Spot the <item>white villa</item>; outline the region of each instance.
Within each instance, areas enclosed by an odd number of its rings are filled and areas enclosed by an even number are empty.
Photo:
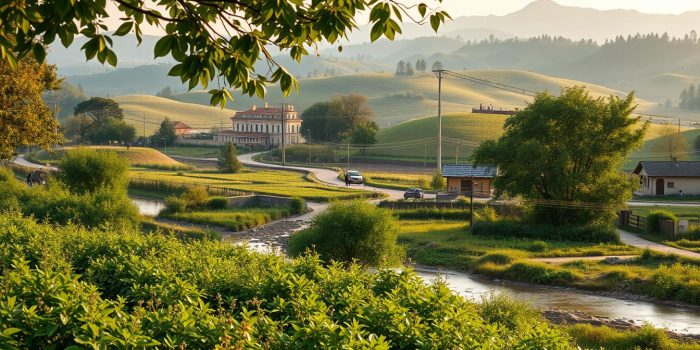
[[[282,132],[283,116],[286,129],[285,134],[286,144],[304,143],[304,138],[300,135],[301,120],[292,105],[283,105],[283,108],[273,107],[269,107],[266,102],[264,107],[259,108],[254,104],[249,110],[236,112],[232,119],[232,130],[222,130],[214,139],[220,142],[229,142],[239,145],[259,145],[271,147],[280,145],[282,142]]]

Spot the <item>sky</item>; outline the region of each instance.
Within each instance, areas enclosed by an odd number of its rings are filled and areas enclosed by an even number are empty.
[[[602,10],[617,9],[632,9],[647,13],[677,14],[688,11],[700,10],[700,1],[696,0],[556,0],[556,2],[562,5],[593,8]],[[524,7],[534,0],[493,0],[489,1],[467,0],[443,0],[441,7],[449,12],[452,16],[487,15],[493,14],[498,15],[503,15],[514,12]]]

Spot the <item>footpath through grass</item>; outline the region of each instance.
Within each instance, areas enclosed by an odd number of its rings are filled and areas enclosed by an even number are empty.
[[[533,283],[555,285],[595,290],[617,291],[645,295],[660,299],[680,301],[700,305],[700,261],[648,251],[621,244],[597,244],[551,240],[535,240],[512,238],[507,239],[472,235],[466,221],[402,220],[399,241],[407,247],[408,256],[418,264],[437,266],[470,272],[503,279]],[[552,257],[575,257],[613,255],[633,255],[642,254],[637,258],[618,263],[610,263],[603,261],[575,261],[559,263],[545,263],[533,261],[532,258]]]
[[[234,174],[226,174],[213,172],[197,171],[180,172],[174,171],[164,171],[144,169],[135,169],[130,172],[130,178],[165,181],[196,185],[205,185],[229,188],[240,191],[288,197],[300,197],[307,200],[324,202],[334,200],[341,200],[357,198],[379,198],[381,194],[374,192],[358,190],[326,185],[312,179],[301,173],[278,170],[269,170],[247,169],[240,173]]]

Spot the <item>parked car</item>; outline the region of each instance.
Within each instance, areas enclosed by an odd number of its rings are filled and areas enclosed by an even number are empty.
[[[419,188],[409,188],[404,194],[404,199],[412,199],[410,198],[417,199],[422,199],[424,196],[423,190]]]
[[[347,180],[348,178],[348,183],[353,184],[363,184],[363,177],[359,171],[352,170],[348,170],[346,174]]]

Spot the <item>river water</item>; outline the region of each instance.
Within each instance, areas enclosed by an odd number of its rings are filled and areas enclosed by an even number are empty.
[[[558,309],[583,312],[593,316],[612,319],[626,319],[631,320],[640,325],[647,322],[657,327],[664,327],[673,332],[688,334],[700,334],[700,309],[684,307],[679,307],[640,301],[628,301],[611,297],[591,294],[569,289],[553,288],[542,286],[517,284],[504,281],[497,281],[461,272],[447,271],[438,271],[423,269],[416,269],[416,273],[427,281],[434,281],[439,275],[444,278],[452,290],[470,299],[478,300],[482,297],[494,292],[504,292],[517,299],[526,301],[539,309]],[[132,197],[132,201],[136,204],[143,215],[154,216],[164,207],[164,203],[160,200]],[[257,242],[252,248],[262,251],[268,251],[262,243]]]

